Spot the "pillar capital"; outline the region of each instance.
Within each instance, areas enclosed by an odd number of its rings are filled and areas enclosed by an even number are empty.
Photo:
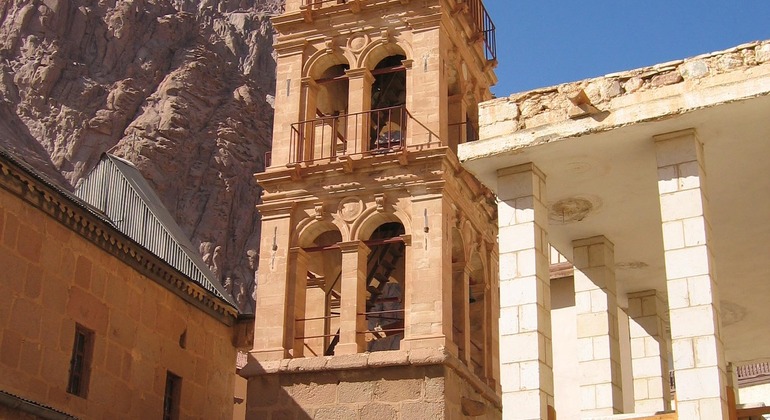
[[[363,79],[369,84],[374,83],[374,77],[371,72],[368,68],[363,67],[361,68],[353,68],[345,70],[345,74],[347,75],[349,79]]]
[[[370,248],[362,241],[358,240],[353,241],[339,242],[338,245],[342,253],[345,254],[361,252],[369,252]]]

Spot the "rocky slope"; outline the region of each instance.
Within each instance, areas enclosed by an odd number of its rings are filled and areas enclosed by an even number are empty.
[[[107,151],[133,162],[156,189],[181,226],[200,247],[201,253],[223,283],[232,289],[243,309],[250,310],[260,226],[255,207],[259,192],[251,176],[263,168],[264,152],[269,149],[272,117],[271,101],[275,80],[270,16],[280,12],[283,0],[0,0],[0,143],[50,177],[71,188],[96,164],[101,154]]]

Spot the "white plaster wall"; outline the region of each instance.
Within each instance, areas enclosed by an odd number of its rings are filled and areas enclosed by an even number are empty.
[[[739,389],[739,402],[742,404],[750,404],[763,402],[765,405],[770,406],[770,383],[745,387]]]
[[[551,314],[552,330],[555,407],[558,418],[569,419],[580,419],[580,391],[577,339],[577,328],[574,289],[574,281],[572,277],[551,280],[551,290],[552,310]]]

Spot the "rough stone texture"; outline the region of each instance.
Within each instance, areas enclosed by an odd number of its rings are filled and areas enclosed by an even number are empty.
[[[698,83],[698,80],[730,72],[739,71],[770,61],[770,42],[765,41],[745,44],[731,49],[628,71],[611,74],[598,78],[568,83],[514,94],[508,97],[488,101],[479,105],[479,122],[482,138],[491,138],[505,133],[552,124],[570,119],[570,110],[575,107],[568,98],[567,93],[583,90],[593,106],[600,112],[611,109],[613,100],[625,101],[628,95],[690,83]]]
[[[263,156],[270,144],[275,65],[272,55],[270,15],[280,11],[282,0],[250,0],[238,1],[142,0],[131,2],[80,0],[36,0],[0,2],[0,143],[58,182],[72,188],[97,162],[101,153],[108,151],[133,162],[156,189],[166,205],[223,283],[233,290],[242,309],[252,310],[248,297],[252,293],[259,234],[255,204],[260,194],[251,176],[264,168]]]
[[[268,396],[258,405],[250,405],[246,418],[273,418],[394,419],[455,419],[468,418],[463,412],[461,401],[473,406],[473,413],[477,419],[500,419],[499,401],[492,402],[478,394],[471,385],[452,369],[441,365],[413,366],[386,367],[371,369],[363,368],[348,370],[309,372],[283,372],[249,378],[249,398],[257,398],[261,395]]]

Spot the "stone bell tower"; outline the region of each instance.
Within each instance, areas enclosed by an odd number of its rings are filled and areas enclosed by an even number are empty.
[[[262,229],[254,346],[242,375],[248,379],[248,418],[499,418],[501,414],[497,333],[499,309],[496,206],[489,191],[459,165],[456,155],[457,144],[477,139],[477,103],[492,98],[488,88],[496,82],[494,26],[480,0],[287,0],[285,13],[273,19],[276,30],[277,73],[273,146],[267,169],[255,177],[264,190],[261,203]]]

